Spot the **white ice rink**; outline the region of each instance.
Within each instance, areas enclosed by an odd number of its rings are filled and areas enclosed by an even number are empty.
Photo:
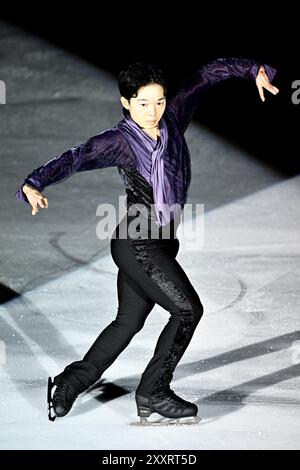
[[[118,119],[118,102],[106,96],[115,86],[108,75],[49,45],[1,22],[0,50],[14,43],[14,52],[5,64],[12,76],[11,93],[4,108],[0,134],[5,144],[2,157],[1,196],[1,284],[17,294],[0,305],[0,449],[300,449],[300,318],[299,314],[300,244],[300,177],[284,179],[204,129],[193,123],[188,134],[193,160],[193,184],[190,201],[200,201],[197,179],[202,167],[227,161],[233,172],[224,176],[228,191],[236,185],[241,191],[224,204],[218,203],[216,197],[204,218],[204,246],[186,247],[183,239],[177,258],[199,294],[204,306],[204,315],[185,354],[176,369],[172,389],[187,400],[197,403],[202,421],[194,426],[142,428],[129,425],[138,420],[133,396],[140,376],[151,357],[159,334],[168,319],[168,313],[156,305],[145,325],[93,389],[79,397],[69,415],[52,423],[47,418],[46,391],[47,378],[58,373],[69,363],[81,358],[104,327],[114,319],[117,311],[116,266],[110,256],[108,243],[95,239],[96,207],[105,193],[105,203],[123,193],[122,184],[116,169],[75,175],[69,181],[45,190],[50,207],[33,218],[25,204],[14,199],[14,191],[29,171],[75,144],[72,139],[76,132],[76,144],[81,142]],[[45,53],[58,68],[49,70],[43,62]],[[242,194],[243,181],[249,184],[249,174],[253,187]],[[22,94],[18,92],[22,72],[26,78]],[[79,105],[83,114],[70,120]],[[204,154],[201,162],[197,153],[202,146]]]

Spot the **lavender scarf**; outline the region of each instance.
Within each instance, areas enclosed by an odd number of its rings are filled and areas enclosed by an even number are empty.
[[[124,119],[119,122],[117,126],[127,139],[137,159],[137,169],[145,178],[153,188],[153,195],[157,217],[158,221],[156,223],[161,226],[169,223],[172,217],[172,212],[168,208],[175,204],[173,192],[170,187],[170,183],[164,170],[164,157],[168,143],[168,131],[165,120],[161,117],[160,124],[160,137],[157,142],[147,134],[130,116],[129,112],[124,111]]]

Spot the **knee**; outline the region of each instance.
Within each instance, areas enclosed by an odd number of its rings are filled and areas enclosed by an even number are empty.
[[[184,309],[180,309],[175,313],[175,317],[177,316],[183,321],[195,326],[198,324],[201,319],[203,315],[203,306],[199,299],[198,301],[193,300],[195,301],[191,301],[187,304],[186,304]]]
[[[192,303],[192,316],[195,323],[198,324],[202,317],[204,312],[204,308],[199,298],[197,301],[198,302]]]
[[[122,322],[118,320],[114,320],[112,323],[113,327],[120,329],[123,329],[123,331],[132,336],[139,332],[143,327],[144,326],[144,322],[139,321],[133,322],[134,321],[128,322]]]
[[[200,297],[196,298],[190,299],[183,305],[181,305],[181,307],[176,309],[173,313],[173,317],[177,317],[177,318],[194,325],[195,326],[198,324],[201,319],[203,315],[203,306],[199,298]]]

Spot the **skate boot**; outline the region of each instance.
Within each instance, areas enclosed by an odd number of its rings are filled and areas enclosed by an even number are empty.
[[[72,387],[66,378],[63,377],[63,374],[57,375],[52,382],[51,376],[48,379],[48,391],[47,395],[48,409],[48,417],[50,421],[54,421],[58,417],[62,417],[66,415],[71,409],[74,402],[78,395]],[[52,397],[52,390],[55,385],[56,388]]]
[[[162,425],[197,424],[201,418],[197,416],[198,409],[196,405],[187,401],[179,397],[170,389],[161,397],[154,397],[146,398],[136,393],[136,400],[138,416],[140,417],[140,422],[131,424],[148,425]],[[148,421],[147,419],[152,413],[156,413],[160,414],[162,418],[158,421]]]

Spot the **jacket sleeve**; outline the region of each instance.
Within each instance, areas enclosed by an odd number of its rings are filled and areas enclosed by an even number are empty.
[[[201,67],[185,84],[174,97],[168,101],[168,109],[176,119],[180,128],[184,132],[192,118],[201,97],[206,90],[211,86],[223,80],[233,77],[237,77],[245,79],[255,80],[260,66],[264,66],[270,82],[272,81],[276,73],[275,69],[263,63],[243,58],[219,58]]]
[[[65,152],[49,161],[43,165],[35,169],[27,176],[22,184],[15,193],[15,197],[28,203],[28,199],[22,189],[23,185],[27,184],[42,192],[46,186],[48,186],[59,183],[67,179],[77,172],[116,166],[123,165],[132,168],[135,164],[134,156],[126,140],[118,129],[112,128],[90,138],[84,143]]]

